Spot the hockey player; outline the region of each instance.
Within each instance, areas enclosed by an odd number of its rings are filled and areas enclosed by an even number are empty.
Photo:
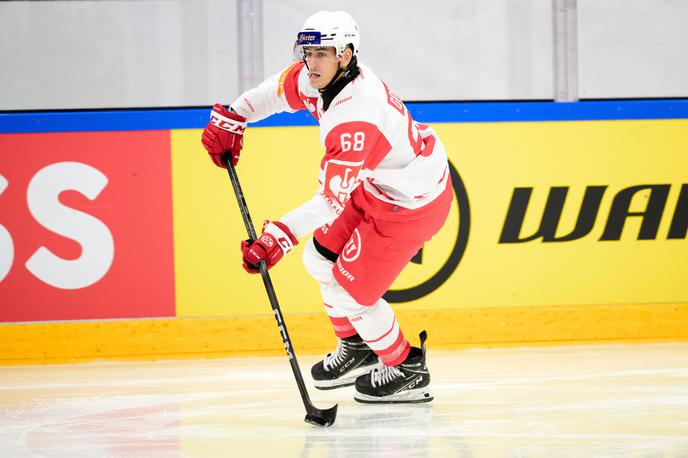
[[[319,121],[321,143],[325,151],[320,164],[317,193],[314,197],[277,220],[266,222],[258,240],[242,242],[243,266],[248,272],[257,273],[260,261],[264,259],[271,268],[298,243],[298,238],[315,231],[306,243],[303,260],[307,271],[319,281],[324,306],[338,338],[338,348],[314,366],[311,372],[317,388],[328,389],[355,384],[355,399],[361,402],[426,402],[433,399],[429,387],[430,379],[425,360],[425,331],[420,334],[420,347],[412,347],[405,338],[390,306],[382,297],[405,266],[427,240],[438,232],[446,220],[453,196],[446,154],[443,145],[430,127],[415,122],[401,100],[369,68],[358,61],[360,38],[358,26],[348,13],[341,11],[321,11],[310,16],[297,36],[295,47],[300,59],[258,86],[240,95],[228,110],[216,103],[201,140],[216,165],[223,167],[222,156],[229,151],[236,166],[243,144],[243,134],[248,122],[254,122],[278,112],[307,110]]]

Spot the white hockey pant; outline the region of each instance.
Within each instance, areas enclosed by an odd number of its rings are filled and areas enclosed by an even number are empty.
[[[378,299],[372,306],[365,306],[360,304],[337,282],[332,273],[334,263],[330,261],[318,253],[311,237],[306,244],[303,257],[304,264],[309,274],[319,281],[322,299],[327,313],[335,327],[335,332],[347,332],[347,326],[351,326],[377,355],[386,363],[396,361],[410,346],[403,336],[393,311],[387,302],[382,298]]]

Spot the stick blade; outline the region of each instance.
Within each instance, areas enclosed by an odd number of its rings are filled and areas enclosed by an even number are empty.
[[[338,405],[336,405],[331,408],[323,410],[315,408],[309,409],[305,417],[304,421],[308,423],[316,426],[325,427],[331,426],[335,421]]]

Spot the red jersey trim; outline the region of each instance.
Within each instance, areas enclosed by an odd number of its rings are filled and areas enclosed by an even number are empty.
[[[298,82],[298,78],[301,71],[305,64],[302,60],[294,63],[290,66],[281,74],[278,85],[277,95],[280,96],[284,94],[288,104],[293,110],[301,110],[306,108],[299,95]]]

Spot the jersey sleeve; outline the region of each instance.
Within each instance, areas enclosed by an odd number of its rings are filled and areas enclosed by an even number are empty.
[[[299,238],[311,232],[317,228],[323,226],[332,222],[337,216],[332,208],[320,193],[316,193],[312,198],[280,218],[280,221],[287,225],[294,235]]]
[[[369,171],[374,169],[391,150],[391,144],[375,124],[359,121],[352,121],[340,124],[333,128],[327,135],[325,139],[326,152],[321,162],[318,191],[334,210],[335,214],[339,215],[349,199],[351,192],[366,178]]]
[[[270,77],[258,86],[243,93],[230,105],[239,114],[247,118],[248,122],[254,122],[259,121],[273,114],[284,112],[293,112],[307,108],[304,101],[311,97],[313,89],[307,83],[307,74],[303,61],[293,63],[282,71]]]

